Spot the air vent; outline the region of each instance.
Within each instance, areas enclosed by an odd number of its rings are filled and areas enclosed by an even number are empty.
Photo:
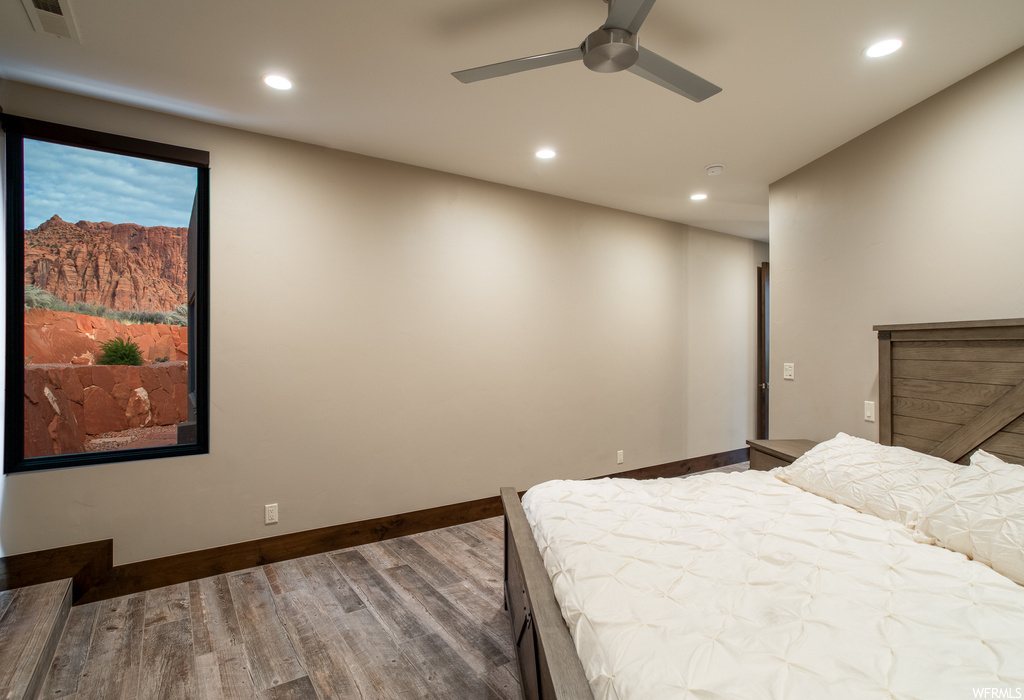
[[[37,32],[44,33],[80,42],[79,36],[71,11],[69,0],[22,0],[33,27]]]
[[[61,10],[59,0],[33,0],[32,5],[38,10],[52,14],[63,15],[63,11]]]

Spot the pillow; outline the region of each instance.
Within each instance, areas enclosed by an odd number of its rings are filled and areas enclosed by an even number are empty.
[[[973,465],[982,467],[1003,465],[1008,464],[996,456],[979,449],[971,457],[970,463]]]
[[[932,537],[945,548],[962,553],[975,560],[983,563],[1019,584],[1024,586],[1024,466],[1009,464],[992,455],[979,450],[972,457],[970,465],[959,472],[948,490],[943,491],[923,510],[918,527],[922,534]]]
[[[789,465],[771,471],[781,480],[861,512],[914,527],[923,508],[939,493],[951,484],[956,473],[966,467],[901,447],[886,446],[839,432],[835,438],[819,444]]]

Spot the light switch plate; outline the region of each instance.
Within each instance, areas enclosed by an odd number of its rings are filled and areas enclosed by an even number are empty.
[[[783,379],[792,380],[795,378],[795,367],[794,363],[783,363]]]

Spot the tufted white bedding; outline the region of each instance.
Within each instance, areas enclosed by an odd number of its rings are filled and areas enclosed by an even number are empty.
[[[769,472],[742,472],[649,481],[622,479],[546,482],[529,490],[522,501],[595,698],[737,700],[899,699],[952,700],[980,697],[1024,697],[1024,587],[961,554],[918,541],[907,526],[853,510],[779,480]]]

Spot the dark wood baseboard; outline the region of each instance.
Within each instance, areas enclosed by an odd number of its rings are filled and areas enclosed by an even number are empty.
[[[502,511],[499,496],[351,523],[314,529],[122,565],[113,568],[106,580],[86,593],[80,602],[87,603],[267,564],[409,535],[500,515]]]
[[[112,567],[112,540],[7,557],[0,559],[0,590],[69,577],[74,577],[74,600],[76,604],[88,603],[253,567],[418,533],[500,515],[503,511],[499,496],[345,524],[292,533]],[[646,479],[678,476],[748,461],[748,448],[740,449],[607,475],[611,477]],[[86,548],[91,547],[92,558],[85,559]],[[74,561],[81,561],[75,569]]]
[[[730,451],[708,455],[647,467],[610,474],[605,477],[593,477],[596,478],[631,478],[640,480],[675,477],[739,463],[749,461],[749,448],[744,447]]]
[[[72,598],[76,603],[88,592],[109,576],[112,569],[113,553],[113,540],[98,541],[15,555],[0,558],[0,590],[9,590],[69,578],[73,579]]]

